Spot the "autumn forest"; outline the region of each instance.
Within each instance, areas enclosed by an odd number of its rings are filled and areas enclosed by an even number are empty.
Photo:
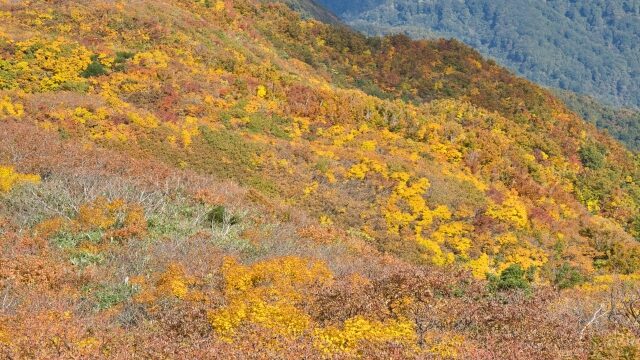
[[[368,37],[346,27],[301,16],[282,2],[256,0],[0,1],[0,359],[638,359],[640,353],[640,156],[570,111],[552,92],[520,78],[456,40],[412,40],[405,36]]]

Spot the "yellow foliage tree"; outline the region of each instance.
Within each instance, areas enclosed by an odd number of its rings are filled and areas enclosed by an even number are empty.
[[[164,52],[160,50],[154,50],[146,52],[142,52],[135,55],[133,59],[133,63],[137,65],[151,69],[163,69],[168,67],[168,63],[170,59],[168,55]]]
[[[15,186],[24,183],[40,183],[40,175],[23,174],[16,172],[14,168],[10,166],[0,166],[0,192],[8,192],[12,190]]]
[[[182,142],[184,148],[188,148],[191,144],[194,136],[196,136],[200,134],[198,127],[198,119],[191,116],[187,116],[184,121],[183,125],[181,127],[180,134]]]
[[[516,193],[512,192],[507,195],[505,200],[500,204],[491,201],[486,212],[487,215],[493,218],[515,226],[517,228],[528,228],[528,213],[526,207],[519,199]]]
[[[483,253],[476,259],[472,260],[467,263],[467,267],[471,270],[473,276],[477,279],[484,279],[487,274],[491,272],[491,268],[490,265],[491,261],[488,255]]]
[[[413,322],[407,319],[389,320],[383,322],[368,320],[361,316],[356,316],[345,321],[341,328],[335,327],[318,328],[314,331],[315,345],[324,352],[329,355],[340,353],[353,353],[362,341],[377,343],[393,342],[410,346],[415,346],[417,338]]]
[[[86,84],[86,80],[81,75],[91,62],[91,52],[83,46],[58,39],[50,41],[36,38],[16,43],[17,50],[14,67],[16,71],[20,75],[21,85],[24,90],[31,91],[55,91],[64,88],[73,88],[81,84]]]
[[[23,116],[24,112],[24,106],[21,104],[12,102],[8,96],[4,96],[6,97],[0,99],[0,119],[7,117],[16,117],[18,118]]]
[[[196,281],[192,278],[187,276],[184,269],[181,265],[174,263],[170,263],[166,271],[161,276],[157,284],[157,290],[163,294],[169,294],[180,299],[185,299],[189,290],[189,285],[192,285]]]
[[[259,98],[265,98],[267,94],[267,90],[265,86],[264,85],[260,85],[257,87],[256,94]]]
[[[231,258],[225,258],[222,271],[225,282],[225,298],[228,305],[210,312],[208,318],[216,333],[228,341],[232,340],[238,328],[245,322],[261,325],[281,335],[295,336],[300,335],[309,325],[310,321],[309,317],[295,306],[303,299],[302,288],[317,283],[327,283],[332,281],[333,277],[329,269],[323,263],[295,257],[285,257],[259,262],[251,266],[241,265]]]

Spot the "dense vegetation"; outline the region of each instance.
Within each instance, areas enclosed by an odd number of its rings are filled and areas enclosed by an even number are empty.
[[[599,128],[607,131],[615,138],[619,140],[632,150],[637,152],[640,151],[640,111],[625,108],[621,108],[605,105],[591,97],[565,91],[556,91],[557,95],[565,102],[569,108],[575,111],[584,119],[594,124]]]
[[[412,41],[406,35],[371,39],[346,28],[302,18],[280,2],[249,0],[38,1],[0,3],[0,262],[0,358],[381,358],[471,358],[475,359],[634,358],[639,356],[640,222],[640,158],[574,114],[548,91],[515,76],[457,41]]]
[[[422,1],[400,0],[372,0],[362,1],[318,0],[340,16],[349,24],[370,34],[405,33],[413,37],[443,38],[456,38],[496,59],[518,73],[534,81],[552,87],[590,95],[612,104],[633,107],[640,106],[640,6],[637,0],[595,0],[579,1],[559,0],[541,1],[513,0]]]
[[[299,13],[303,18],[314,18],[323,22],[331,24],[338,25],[342,24],[341,20],[334,14],[328,10],[324,7],[312,0],[284,0],[282,1],[295,11]],[[277,2],[279,0],[268,0],[273,2]]]

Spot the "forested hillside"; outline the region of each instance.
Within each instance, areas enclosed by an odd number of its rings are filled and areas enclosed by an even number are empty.
[[[612,106],[605,105],[591,97],[570,92],[557,90],[556,94],[564,101],[567,106],[586,120],[594,124],[599,128],[607,131],[615,138],[619,140],[623,143],[630,149],[637,152],[640,151],[640,111],[626,108],[619,108]]]
[[[640,283],[640,158],[569,110],[552,93],[516,76],[454,40],[414,41],[405,36],[370,38],[346,28],[303,17],[281,2],[252,0],[37,1],[0,1],[0,225],[0,358],[54,358],[403,359],[453,358],[476,359],[636,358],[640,353]]]
[[[284,0],[283,2],[289,6],[293,10],[297,12],[304,18],[314,18],[323,22],[331,24],[337,25],[341,24],[341,20],[334,14],[316,2],[312,0]],[[278,2],[278,0],[269,0],[273,2]]]
[[[552,87],[594,96],[600,100],[619,106],[640,107],[640,0],[594,0],[578,1],[560,0],[540,1],[518,0],[413,1],[409,0],[380,0],[352,1],[318,0],[340,16],[349,24],[360,30],[370,34],[404,33],[417,38],[456,38],[492,57],[516,72],[536,82]]]

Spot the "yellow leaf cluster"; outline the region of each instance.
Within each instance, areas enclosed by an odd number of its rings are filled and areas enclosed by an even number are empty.
[[[136,125],[145,128],[154,128],[158,127],[159,123],[155,116],[151,114],[144,116],[134,112],[132,112],[128,114],[128,118]]]
[[[457,334],[448,334],[435,341],[428,351],[428,352],[434,356],[439,359],[455,359],[459,358],[459,353],[465,341],[464,336]],[[429,338],[426,342],[431,342]]]
[[[15,68],[21,72],[23,77],[28,80],[26,90],[37,91],[55,91],[65,86],[87,82],[80,75],[91,62],[91,52],[84,47],[61,39],[51,41],[33,38],[16,44],[17,50]],[[34,83],[38,85],[33,87]]]
[[[170,59],[168,55],[164,52],[159,50],[154,50],[147,52],[142,52],[135,55],[133,59],[133,63],[140,66],[151,69],[164,69],[168,67],[168,63]]]
[[[198,126],[198,119],[191,116],[187,116],[181,126],[179,131],[182,142],[183,147],[187,148],[191,145],[193,141],[193,137],[198,136],[200,133]]]
[[[338,146],[342,146],[353,141],[357,136],[367,132],[370,129],[365,125],[359,127],[359,128],[350,130],[341,125],[335,125],[326,129],[318,128],[318,135],[328,138],[332,139],[333,145]]]
[[[117,231],[111,234],[115,236],[140,234],[147,230],[147,223],[143,208],[140,205],[128,203],[121,199],[117,199],[110,201],[104,197],[98,197],[94,201],[81,206],[76,217],[73,222],[73,226],[82,230],[93,230],[97,229],[104,230],[119,228],[122,235]]]
[[[108,229],[115,225],[118,221],[125,208],[126,203],[121,199],[110,201],[103,197],[100,197],[91,203],[85,204],[80,207],[76,220],[83,229]]]
[[[416,241],[427,251],[429,255],[428,259],[435,265],[442,266],[453,263],[455,259],[455,257],[453,253],[443,251],[441,247],[438,242],[427,238],[423,238],[421,234],[416,234]]]
[[[189,286],[195,283],[194,279],[187,276],[183,267],[179,264],[171,263],[167,268],[158,281],[157,286],[157,290],[162,294],[172,295],[179,299],[185,299],[189,291]]]
[[[517,228],[523,229],[528,227],[528,213],[526,207],[519,199],[517,195],[513,193],[509,193],[501,205],[491,201],[486,212],[487,215],[493,218],[515,226]]]
[[[467,253],[473,243],[466,235],[473,230],[472,226],[460,221],[448,222],[441,223],[438,228],[427,237],[423,236],[423,232],[429,230],[436,220],[445,221],[451,219],[452,215],[447,206],[440,205],[432,209],[428,206],[424,196],[430,185],[427,178],[418,178],[410,183],[411,175],[404,172],[397,172],[390,176],[398,182],[388,200],[384,211],[388,232],[398,235],[400,228],[408,227],[415,231],[415,241],[422,246],[428,255],[428,260],[437,265],[451,264],[455,259],[454,253],[443,250],[442,246],[447,246],[455,251],[463,257],[467,257]]]
[[[388,175],[387,169],[385,165],[375,160],[371,159],[363,158],[361,162],[352,166],[347,173],[347,177],[353,179],[364,180],[369,172],[375,172],[380,174],[386,178]]]
[[[318,188],[319,184],[317,181],[315,181],[308,186],[304,188],[303,192],[305,196],[308,196],[316,192]]]
[[[238,328],[245,322],[259,325],[269,329],[280,335],[294,336],[299,335],[310,325],[310,317],[296,307],[304,298],[303,288],[318,283],[328,283],[332,281],[333,275],[325,264],[296,257],[283,257],[259,262],[250,266],[241,265],[231,258],[225,258],[222,268],[222,272],[225,282],[225,298],[227,305],[221,308],[211,311],[208,317],[210,322],[217,334],[228,341],[232,340]]]
[[[425,228],[431,225],[434,215],[427,206],[424,195],[430,186],[428,179],[424,178],[420,178],[414,181],[410,184],[411,175],[403,172],[396,172],[390,176],[398,182],[388,200],[384,215],[386,219],[389,232],[394,233],[398,233],[400,227],[408,226],[415,221],[419,222],[415,225]],[[435,217],[446,216],[444,209],[438,209]]]
[[[523,269],[527,269],[531,267],[535,267],[538,268],[543,266],[547,262],[548,256],[541,250],[533,247],[525,243],[523,246],[518,246],[512,249],[505,254],[505,262],[498,266],[500,272],[513,264],[519,264]]]
[[[491,261],[488,255],[483,252],[478,258],[470,261],[466,265],[471,271],[473,276],[477,279],[484,279],[487,274],[491,272],[491,266],[490,268]]]
[[[11,340],[9,332],[4,328],[2,324],[0,324],[0,344],[9,344]]]
[[[375,140],[370,140],[368,141],[363,141],[361,145],[361,149],[367,151],[375,151],[376,149],[377,144]]]
[[[299,138],[310,131],[310,121],[308,118],[298,117],[293,117],[292,126],[291,132],[290,132],[293,138]]]
[[[21,103],[13,103],[10,97],[6,96],[0,99],[0,119],[7,117],[16,117],[18,118],[23,116],[24,112],[24,107]]]
[[[442,223],[435,232],[431,236],[435,241],[441,244],[445,243],[449,246],[454,249],[462,256],[466,258],[468,250],[471,248],[472,242],[466,235],[473,230],[473,226],[460,221]]]
[[[345,321],[341,328],[335,327],[318,328],[314,331],[315,345],[320,349],[327,354],[346,353],[352,353],[357,350],[360,343],[364,341],[376,343],[381,343],[394,342],[411,346],[415,344],[417,337],[413,322],[403,318],[397,319],[390,319],[383,322],[368,320],[361,316],[356,316]]]
[[[319,220],[321,225],[323,225],[328,226],[333,224],[334,223],[333,221],[328,215],[324,214],[322,215],[321,215]]]
[[[9,192],[16,186],[20,184],[27,183],[40,183],[40,175],[23,174],[16,172],[14,168],[10,166],[0,166],[0,193],[5,192]]]
[[[217,12],[222,12],[224,9],[225,11],[225,2],[221,0],[218,0],[215,2],[214,9]]]
[[[82,339],[74,344],[82,351],[87,351],[96,347],[99,346],[100,342],[101,341],[94,337],[90,337]]]
[[[366,163],[362,162],[354,165],[349,169],[347,176],[350,178],[359,179],[359,180],[363,180],[370,169],[369,168]]]
[[[89,137],[94,140],[115,140],[121,142],[125,142],[129,140],[130,132],[126,124],[119,124],[115,125],[110,121],[110,113],[108,109],[104,107],[100,107],[94,110],[91,110],[84,107],[77,107],[73,109],[54,111],[50,113],[50,119],[55,120],[55,122],[47,120],[39,124],[44,128],[50,130],[54,130],[57,128],[69,126],[68,122],[71,121],[76,124],[82,125],[84,130],[86,130]]]
[[[267,89],[264,85],[260,85],[257,87],[256,94],[259,98],[265,98],[267,94]]]
[[[453,145],[447,144],[437,142],[430,144],[430,148],[432,152],[440,158],[453,163],[457,163],[462,160],[463,154],[457,149]]]
[[[611,274],[594,276],[592,280],[580,286],[581,289],[591,292],[600,291],[609,291],[612,285],[619,283],[640,283],[640,274],[636,273],[634,274],[617,274],[613,275]]]

